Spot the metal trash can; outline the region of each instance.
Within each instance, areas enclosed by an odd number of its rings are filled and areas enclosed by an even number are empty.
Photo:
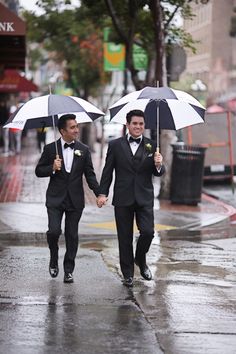
[[[206,148],[196,145],[173,144],[173,156],[171,176],[170,199],[172,203],[180,204],[197,205],[201,200],[202,186],[203,182],[204,166],[205,152]]]

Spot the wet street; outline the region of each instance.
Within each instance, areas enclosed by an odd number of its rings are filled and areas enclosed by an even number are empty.
[[[109,240],[85,242],[81,244],[77,259],[74,284],[64,284],[62,267],[64,248],[60,247],[60,272],[57,279],[50,279],[48,272],[48,250],[45,246],[20,246],[7,244],[0,249],[0,277],[5,280],[1,285],[0,295],[1,307],[0,319],[1,353],[63,353],[67,350],[71,353],[157,353],[189,354],[195,353],[236,354],[236,228],[232,226],[227,238],[217,238],[218,231],[216,227],[202,232],[194,232],[177,236],[174,231],[166,232],[155,238],[149,254],[148,262],[155,277],[151,282],[143,281],[136,268],[135,281],[133,291],[122,286],[119,270],[117,244],[115,239]]]
[[[153,274],[153,280],[149,282],[143,280],[136,267],[134,285],[132,290],[125,288],[121,281],[113,208],[109,205],[103,208],[102,212],[96,207],[89,188],[85,189],[86,207],[80,225],[80,247],[77,257],[73,284],[64,284],[62,263],[65,250],[62,242],[60,246],[60,271],[57,279],[50,278],[48,271],[49,252],[45,240],[47,221],[44,203],[46,184],[44,180],[39,183],[33,173],[37,156],[32,140],[22,156],[0,157],[1,161],[0,229],[0,354],[58,354],[67,352],[73,354],[128,354],[156,354],[160,353],[173,354],[236,354],[236,211],[229,206],[236,207],[236,198],[230,186],[203,187],[206,193],[220,199],[219,204],[204,198],[198,206],[173,205],[169,202],[162,201],[155,211],[157,234],[149,251],[147,260]],[[101,163],[94,154],[96,170]],[[222,205],[222,199],[228,205]]]
[[[66,284],[62,282],[64,272],[60,272],[57,279],[50,279],[48,272],[48,249],[41,247],[28,247],[8,247],[1,249],[1,257],[0,261],[1,277],[5,281],[1,286],[0,296],[1,302],[0,324],[1,342],[1,353],[17,353],[21,354],[48,353],[142,353],[160,353],[154,331],[137,305],[133,301],[132,296],[125,287],[121,285],[119,278],[107,270],[99,252],[81,249],[77,262],[74,284]]]

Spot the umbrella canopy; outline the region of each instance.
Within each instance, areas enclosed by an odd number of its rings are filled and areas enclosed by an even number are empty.
[[[41,128],[45,127],[54,126],[57,122],[59,117],[64,114],[72,113],[76,115],[76,119],[78,123],[91,122],[105,114],[96,107],[87,101],[77,97],[71,96],[67,96],[50,94],[50,95],[41,96],[30,100],[17,109],[10,117],[6,123],[4,127],[11,128],[25,129],[37,128]]]
[[[164,129],[177,130],[192,125],[205,122],[204,121],[205,108],[194,97],[187,93],[179,90],[175,90],[168,87],[146,87],[138,91],[136,91],[124,96],[109,108],[110,111],[111,121],[118,122],[126,125],[126,115],[130,110],[139,109],[145,112],[145,125],[147,129],[157,129],[157,131]],[[156,146],[159,146],[159,134],[157,134],[158,141]]]
[[[206,111],[208,113],[222,113],[227,111],[221,106],[216,104],[215,104],[210,106],[209,106]]]
[[[105,114],[96,107],[87,101],[77,97],[52,94],[41,96],[30,100],[17,109],[10,117],[4,126],[4,128],[28,129],[35,128],[43,128],[53,126],[54,128],[54,132],[56,152],[58,156],[56,140],[56,132],[55,127],[58,121],[58,117],[64,114],[69,114],[71,113],[76,115],[76,119],[78,123],[91,122]]]

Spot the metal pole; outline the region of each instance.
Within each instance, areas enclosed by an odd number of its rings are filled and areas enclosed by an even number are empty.
[[[157,128],[156,126],[157,132],[156,137],[157,141],[157,145],[156,152],[159,153],[160,149],[160,137],[159,133],[160,135],[159,124],[160,126],[159,117],[159,100],[157,100],[156,103],[157,107],[156,112],[156,118]]]
[[[128,80],[127,63],[127,57],[125,60],[124,78],[124,85],[123,96],[125,96],[127,94]],[[126,132],[126,125],[124,125],[123,130],[123,136],[125,136]],[[127,53],[127,50],[126,51]]]
[[[59,158],[58,149],[56,138],[56,132],[55,121],[55,117],[53,114],[52,119],[53,123],[54,137],[55,144],[56,154],[56,158]]]
[[[235,190],[234,189],[234,178],[233,180],[234,174],[234,165],[233,156],[232,141],[232,137],[231,120],[231,112],[228,111],[227,114],[227,123],[228,127],[229,147],[230,163],[231,177],[231,181],[232,191],[234,195]]]

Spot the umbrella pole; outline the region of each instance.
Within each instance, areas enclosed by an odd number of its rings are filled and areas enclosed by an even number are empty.
[[[55,117],[53,114],[52,119],[53,123],[54,137],[55,144],[56,154],[56,158],[59,158],[58,149],[56,138],[56,132],[55,121]]]
[[[159,101],[157,101],[156,117],[157,129],[156,140],[157,138],[157,145],[156,152],[159,153],[160,151],[160,143],[159,139],[160,141],[159,130]]]

